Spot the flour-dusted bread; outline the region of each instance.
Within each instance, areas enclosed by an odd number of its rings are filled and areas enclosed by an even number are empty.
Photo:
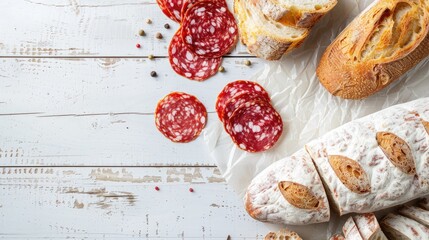
[[[333,95],[348,99],[361,99],[369,96],[379,91],[397,79],[429,55],[429,38],[428,34],[429,16],[429,2],[425,0],[420,1],[414,0],[378,0],[376,2],[356,18],[352,22],[332,43],[326,50],[321,59],[317,71],[317,76],[324,87]]]
[[[427,227],[429,227],[429,211],[415,206],[404,206],[398,210],[399,213],[424,225]]]
[[[306,149],[311,156],[320,175],[326,186],[327,195],[332,199],[331,208],[336,209],[340,215],[351,213],[361,213],[377,211],[388,207],[401,204],[428,194],[429,190],[429,135],[426,131],[423,122],[429,120],[429,98],[425,98],[407,103],[394,106],[363,118],[346,124],[307,144]]]
[[[287,229],[283,229],[276,232],[269,232],[264,238],[264,240],[302,240],[302,238],[295,232],[291,231]]]
[[[352,217],[349,217],[343,226],[343,228],[342,228],[345,239],[356,240],[364,240],[362,237],[356,224]]]
[[[373,213],[366,213],[364,214],[360,214],[353,216],[353,219],[358,229],[361,236],[364,240],[388,240],[382,231],[376,217]]]
[[[337,4],[337,0],[253,0],[256,4],[266,16],[276,21],[280,22],[284,24],[289,25],[305,28],[310,28],[323,16],[328,12]]]
[[[417,222],[413,220],[406,217],[394,214],[390,214],[384,218],[381,222],[381,226],[384,232],[389,239],[396,240],[425,240],[429,239],[429,229]]]
[[[345,240],[345,237],[343,235],[339,234],[333,234],[335,235],[331,236],[329,240]]]
[[[245,198],[245,207],[250,216],[260,221],[264,221],[294,225],[301,225],[328,221],[330,217],[329,205],[322,183],[309,155],[302,149],[290,157],[285,158],[274,163],[255,177],[249,186]]]
[[[309,32],[309,30],[305,28],[301,28],[285,25],[274,21],[268,18],[262,13],[258,7],[248,0],[234,0],[234,10],[238,23],[240,36],[242,43],[246,45],[250,53],[267,60],[278,60],[286,53],[299,46],[307,36]]]

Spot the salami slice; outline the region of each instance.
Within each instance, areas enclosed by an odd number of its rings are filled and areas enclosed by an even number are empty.
[[[166,0],[156,0],[158,5],[164,14],[165,15],[169,18],[174,21],[176,21],[176,19],[173,15],[173,14],[169,12],[167,5]]]
[[[255,93],[260,95],[264,98],[269,102],[270,98],[268,94],[264,88],[255,82],[242,80],[239,80],[234,82],[228,83],[223,89],[217,98],[216,105],[216,110],[220,120],[224,119],[222,116],[227,102],[231,99],[245,93]]]
[[[159,131],[167,138],[174,142],[187,143],[197,138],[206,124],[207,118],[207,111],[203,104],[195,97],[185,93],[177,92],[173,92],[163,98],[159,102],[155,111],[155,124]]]
[[[232,139],[240,149],[250,152],[259,152],[267,150],[274,146],[282,134],[283,129],[283,125],[281,117],[270,104],[265,101],[256,100],[244,104],[237,109],[226,124],[226,129]]]
[[[201,56],[208,57],[220,57],[228,53],[236,44],[238,37],[237,25],[234,17],[228,9],[222,2],[212,1],[198,1],[191,6],[186,12],[184,19],[182,19],[182,37],[189,48],[195,53]]]
[[[183,0],[183,2],[181,12],[181,18],[183,19],[186,12],[192,5],[199,1],[208,1],[206,0]],[[226,1],[224,0],[213,0],[211,1],[216,1],[222,3],[227,7]]]
[[[166,4],[166,6],[168,10],[171,14],[173,18],[172,19],[177,22],[180,23],[182,19],[181,17],[181,13],[182,7],[184,0],[164,0]]]
[[[180,75],[192,80],[201,81],[205,80],[217,73],[218,69],[221,64],[222,58],[205,58],[197,55],[187,48],[181,37],[181,29],[179,29],[173,37],[170,44],[169,49],[169,60],[172,67],[174,71]]]
[[[221,120],[223,123],[227,123],[234,112],[237,109],[242,105],[249,102],[256,100],[263,101],[267,102],[267,99],[261,95],[257,93],[253,92],[249,93],[244,93],[233,98],[232,98],[228,101],[227,102],[223,111],[221,114]]]

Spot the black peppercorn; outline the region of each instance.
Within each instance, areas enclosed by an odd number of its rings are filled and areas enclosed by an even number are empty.
[[[150,75],[152,76],[150,77],[157,77],[157,75],[156,71],[151,71]]]

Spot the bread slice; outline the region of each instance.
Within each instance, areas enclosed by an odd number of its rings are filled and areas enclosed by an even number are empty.
[[[304,225],[329,221],[330,215],[329,204],[320,178],[315,168],[309,155],[302,149],[289,157],[282,159],[272,164],[253,179],[247,190],[245,198],[245,207],[250,216],[257,220],[262,221],[294,225]]]
[[[277,232],[269,232],[264,238],[264,240],[302,240],[302,238],[295,232],[291,231],[287,229],[283,229]]]
[[[413,220],[406,217],[394,214],[388,214],[381,222],[381,226],[384,232],[389,239],[413,240],[425,240],[429,239],[429,229],[417,222]]]
[[[333,95],[348,99],[361,99],[369,96],[381,90],[400,77],[429,55],[429,1],[401,0],[378,0],[352,22],[333,42],[326,50],[322,57],[317,70],[317,75],[322,85]]]
[[[319,19],[333,8],[337,4],[337,0],[253,0],[256,4],[263,13],[270,18],[281,23],[288,25],[306,28],[311,28]]]
[[[309,33],[309,30],[305,28],[299,28],[282,24],[268,18],[249,0],[234,0],[234,11],[236,14],[242,43],[246,45],[250,53],[266,60],[278,60],[286,53],[300,46]]]
[[[388,240],[387,238],[382,231],[376,217],[373,213],[368,213],[366,214],[361,214],[353,216],[353,219],[357,226],[360,233],[360,234],[364,240]]]
[[[328,239],[331,240],[345,240],[345,237],[341,234],[336,234],[332,236]]]
[[[348,219],[343,226],[343,228],[342,228],[345,239],[356,240],[364,240],[361,235],[359,231],[357,226],[352,217],[349,217]]]
[[[426,226],[427,227],[429,227],[429,211],[415,206],[406,206],[402,208],[397,211],[402,215],[414,220]]]

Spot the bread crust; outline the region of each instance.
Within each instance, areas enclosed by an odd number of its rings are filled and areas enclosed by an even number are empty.
[[[284,24],[304,28],[310,28],[314,26],[324,15],[335,7],[337,3],[337,0],[332,0],[327,4],[322,6],[318,6],[319,9],[300,9],[295,6],[287,6],[278,2],[277,0],[252,0],[261,10],[265,15],[274,20]]]
[[[327,48],[320,61],[317,71],[317,75],[322,85],[333,95],[347,99],[361,99],[369,96],[381,90],[399,78],[429,55],[429,4],[424,1],[408,0],[379,0],[355,19],[346,28]]]

